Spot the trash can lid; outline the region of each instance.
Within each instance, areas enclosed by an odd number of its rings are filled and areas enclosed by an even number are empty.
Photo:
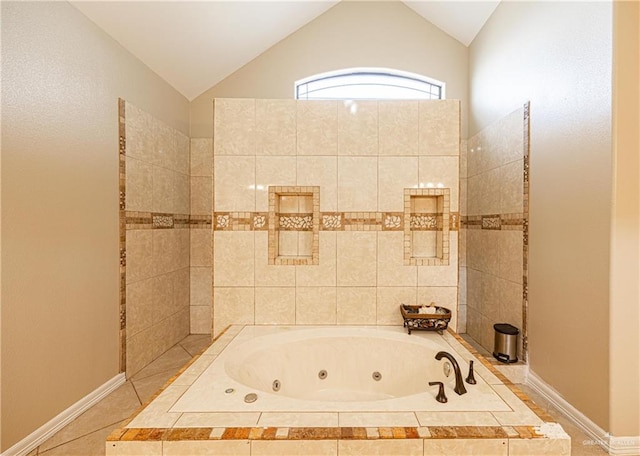
[[[497,323],[499,324],[494,324],[494,329],[498,332],[503,334],[512,335],[518,335],[519,333],[519,329],[514,326],[510,324],[504,323]]]

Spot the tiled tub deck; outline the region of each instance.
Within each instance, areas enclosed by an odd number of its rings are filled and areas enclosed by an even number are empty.
[[[465,341],[453,332],[447,332],[441,337],[458,359],[475,360],[475,373],[480,383],[488,384],[506,406],[499,411],[446,411],[447,404],[439,411],[430,400],[427,406],[416,400],[415,411],[388,411],[362,412],[325,410],[316,412],[287,411],[281,412],[261,410],[254,405],[247,411],[176,411],[178,401],[224,350],[243,330],[243,326],[232,326],[178,373],[122,427],[111,434],[106,441],[106,455],[250,455],[412,455],[570,455],[571,439],[554,421]],[[433,333],[413,333],[410,338],[440,337]],[[384,327],[388,331],[402,333],[402,327]],[[451,398],[455,393],[448,388],[447,395]],[[435,396],[436,388],[430,388],[426,386]],[[460,366],[466,377],[466,366]]]

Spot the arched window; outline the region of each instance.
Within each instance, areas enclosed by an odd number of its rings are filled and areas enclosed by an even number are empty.
[[[321,99],[347,99],[351,100],[364,99],[444,99],[445,83],[416,74],[383,68],[353,68],[319,74],[295,82],[295,97],[302,100]]]

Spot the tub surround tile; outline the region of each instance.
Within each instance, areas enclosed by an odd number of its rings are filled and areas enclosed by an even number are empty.
[[[255,283],[256,287],[286,287],[291,286],[296,283],[296,266],[290,265],[268,265],[268,232],[255,232],[255,249],[254,253],[255,261]]]
[[[192,138],[190,146],[190,176],[197,176],[212,177],[213,173],[213,138]]]
[[[206,306],[190,306],[190,334],[211,334],[212,320],[212,312],[211,305]]]
[[[212,211],[212,177],[196,177],[192,176],[190,179],[191,190],[190,191],[190,213],[194,215],[209,215]]]
[[[296,156],[258,156],[256,159],[256,172],[255,191],[256,199],[255,207],[256,211],[269,212],[268,192],[269,186],[296,186]]]
[[[228,156],[215,154],[214,159],[214,207],[216,211],[255,211],[255,191],[256,159],[254,156]]]
[[[296,289],[293,287],[256,287],[255,292],[255,324],[259,325],[266,324],[295,324],[296,308]]]
[[[130,157],[125,157],[126,163],[126,187],[127,191],[126,198],[126,211],[151,211],[153,208],[153,168],[151,163],[140,160]]]
[[[439,412],[435,413],[431,412],[415,412],[420,425],[424,427],[453,426],[498,426],[500,425],[493,415],[489,412]]]
[[[223,287],[254,286],[254,258],[255,253],[254,236],[254,232],[214,232],[214,249],[216,253],[214,257],[213,275],[213,282],[215,287]]]
[[[339,412],[339,423],[341,427],[390,427],[399,426],[403,427],[408,426],[418,426],[419,424],[415,414],[410,412],[369,413],[357,412],[359,413]]]
[[[186,428],[221,427],[251,427],[256,425],[260,417],[260,413],[256,412],[238,412],[236,413],[183,413],[175,424],[175,427]]]
[[[414,305],[417,298],[417,288],[413,287],[377,287],[376,314],[376,324],[381,325],[403,325],[403,320],[399,308],[400,304],[405,304]]]
[[[341,456],[362,455],[384,455],[423,456],[423,442],[420,440],[376,440],[372,441],[366,440],[340,440],[338,443],[338,451]]]
[[[288,455],[292,456],[297,455],[303,456],[310,455],[324,455],[329,456],[338,454],[337,445],[337,441],[333,440],[317,441],[307,441],[303,440],[287,441],[278,441],[256,440],[251,442],[251,456],[275,456]]]
[[[246,287],[220,287],[216,286],[214,289],[214,302],[216,303],[214,319],[214,337],[220,334],[221,331],[229,325],[254,324],[254,288]]]
[[[337,282],[338,286],[375,286],[377,282],[377,271],[376,267],[377,251],[377,233],[373,232],[337,232]]]
[[[388,231],[378,233],[377,258],[377,283],[378,287],[396,286],[417,286],[417,266],[406,266],[404,263],[404,233],[400,232],[389,232]]]
[[[377,293],[375,287],[340,287],[337,288],[337,323],[345,325],[359,324],[364,325],[376,325],[376,313]]]
[[[296,324],[306,325],[321,324],[336,324],[336,287],[296,287]]]
[[[336,287],[336,250],[337,240],[335,232],[321,232],[319,235],[319,260],[317,265],[301,265],[295,266],[295,285],[298,287]]]
[[[320,156],[313,155],[309,156],[297,156],[296,171],[296,186],[320,186],[320,211],[336,212],[338,209],[338,160],[336,156]]]
[[[424,455],[428,456],[456,454],[462,454],[490,456],[507,456],[509,453],[508,439],[431,439],[424,441]]]
[[[294,425],[297,427],[338,427],[338,413],[275,413],[263,412],[257,424],[263,427],[284,427]]]

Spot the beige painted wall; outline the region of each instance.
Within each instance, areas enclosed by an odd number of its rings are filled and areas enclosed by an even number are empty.
[[[613,150],[613,197],[611,241],[610,342],[610,432],[615,436],[640,436],[640,298],[638,277],[640,273],[639,239],[640,235],[640,139],[638,126],[640,122],[640,91],[638,83],[640,79],[640,2],[616,2],[614,8]]]
[[[241,98],[293,98],[295,81],[318,73],[352,67],[386,67],[418,73],[445,82],[447,99],[461,99],[461,136],[466,139],[467,127],[467,77],[468,48],[425,20],[400,2],[341,2],[318,18],[289,36],[201,95],[191,102],[191,137],[212,137],[212,101],[214,97]]]
[[[119,284],[118,231],[118,96],[127,99],[184,133],[188,133],[188,101],[66,2],[2,2],[2,221],[3,227],[2,274],[2,450],[5,450],[118,373]]]
[[[573,405],[601,427],[609,430],[609,246],[611,202],[611,85],[612,5],[607,2],[502,2],[470,47],[470,136],[531,99],[530,273],[528,321],[530,368]]]

